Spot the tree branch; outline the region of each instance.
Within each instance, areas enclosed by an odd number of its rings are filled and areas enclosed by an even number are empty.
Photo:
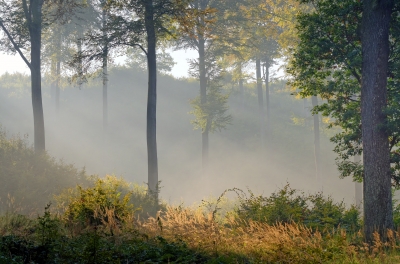
[[[27,65],[31,70],[31,65],[30,63],[23,54],[21,50],[15,42],[13,38],[5,27],[2,21],[0,21],[0,26],[4,31],[16,50]]]

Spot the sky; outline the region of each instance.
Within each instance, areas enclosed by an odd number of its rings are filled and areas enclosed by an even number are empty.
[[[192,50],[181,50],[177,51],[172,51],[172,55],[176,63],[172,70],[172,75],[178,78],[183,77],[188,77],[188,64],[187,60],[197,57],[196,51]],[[11,73],[18,72],[29,73],[29,69],[18,54],[14,55],[7,55],[0,52],[0,76],[6,72]],[[116,60],[117,62],[121,63],[124,61],[124,57]]]
[[[184,77],[188,77],[188,67],[189,69],[188,59],[192,59],[198,57],[197,51],[193,50],[179,50],[170,52],[176,63],[173,68],[171,73],[174,77],[179,78]],[[0,52],[0,76],[6,72],[11,73],[17,72],[21,72],[29,74],[29,69],[18,54],[14,55],[7,55]],[[277,63],[279,64],[272,67],[271,72],[272,73],[271,77],[278,77],[283,75],[282,71],[278,69],[281,63]],[[126,58],[120,57],[122,58],[116,59],[116,63],[123,63]]]

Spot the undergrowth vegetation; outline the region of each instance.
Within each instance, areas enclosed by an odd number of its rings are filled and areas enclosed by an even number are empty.
[[[244,191],[236,188],[227,190],[218,198],[205,200],[200,206],[190,207],[169,205],[154,200],[153,196],[147,194],[147,187],[129,183],[120,178],[108,175],[103,178],[87,175],[71,166],[58,162],[46,155],[36,156],[24,140],[17,137],[8,140],[3,131],[0,135],[0,155],[2,181],[0,198],[12,200],[9,205],[3,204],[0,220],[0,263],[400,263],[400,234],[395,231],[388,231],[388,241],[382,241],[377,233],[372,245],[364,243],[361,229],[362,223],[357,208],[337,202],[321,193],[307,194],[291,188],[289,184],[268,196],[254,194],[251,190]],[[395,219],[400,219],[398,205],[395,211]],[[13,204],[20,203],[22,208],[17,210]],[[228,193],[233,194],[235,198],[227,198]],[[41,204],[41,211],[36,209]]]

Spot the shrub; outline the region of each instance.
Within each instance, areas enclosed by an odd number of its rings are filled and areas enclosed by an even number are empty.
[[[122,179],[108,175],[105,178],[91,177],[91,186],[85,188],[79,185],[74,188],[69,188],[56,197],[59,211],[70,224],[79,225],[81,229],[87,227],[95,227],[102,226],[112,233],[119,229],[128,219],[132,219],[135,213],[137,217],[140,212],[149,213],[153,213],[160,209],[153,197],[146,194],[146,189],[140,186],[128,183]]]
[[[0,180],[2,184],[0,186],[0,212],[10,211],[28,214],[35,212],[42,211],[44,206],[51,200],[53,194],[60,191],[65,188],[71,187],[79,183],[84,184],[86,181],[85,171],[76,169],[73,165],[65,164],[61,161],[57,161],[47,154],[39,155],[35,154],[33,148],[28,145],[27,137],[22,138],[18,136],[8,137],[5,131],[0,127]]]
[[[334,202],[331,197],[324,197],[322,193],[311,195],[307,195],[291,188],[288,184],[273,194],[269,197],[258,196],[254,194],[249,190],[249,197],[242,191],[237,191],[239,199],[239,205],[236,211],[237,217],[242,220],[250,220],[268,223],[271,225],[279,223],[295,223],[302,224],[313,229],[325,230],[342,227],[348,231],[354,232],[360,228],[360,220],[359,213],[356,207],[352,206],[347,209],[343,202]]]

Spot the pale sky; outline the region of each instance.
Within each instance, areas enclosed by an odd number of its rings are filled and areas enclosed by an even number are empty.
[[[18,54],[14,55],[7,55],[0,52],[0,76],[6,72],[11,73],[18,72],[29,73],[29,69],[21,58]],[[188,67],[187,59],[195,58],[198,56],[196,51],[190,50],[187,51],[181,50],[179,51],[175,51],[171,53],[176,63],[172,70],[172,74],[176,77],[188,77]],[[115,61],[119,62],[119,61],[123,62],[123,59],[117,60]]]
[[[171,52],[171,56],[172,55],[176,63],[172,70],[172,75],[178,78],[181,77],[188,77],[188,71],[189,65],[187,61],[189,59],[198,58],[198,53],[194,50],[180,50]],[[18,54],[14,55],[6,55],[0,52],[0,76],[6,72],[12,73],[17,72],[29,73],[29,69]],[[282,70],[278,70],[279,64],[273,66],[270,73],[274,73],[277,76],[282,76],[283,74]],[[116,59],[116,63],[123,63],[124,59],[125,58]]]

